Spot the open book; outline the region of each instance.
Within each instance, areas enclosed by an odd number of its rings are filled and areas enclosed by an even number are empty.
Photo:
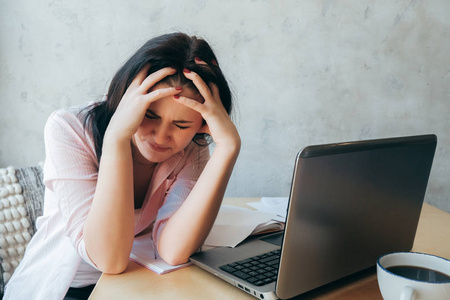
[[[160,257],[154,244],[152,240],[151,233],[149,233],[135,238],[133,244],[132,250],[130,255],[130,259],[140,265],[158,274],[163,274],[191,265],[190,262],[180,265],[173,266],[168,264]]]

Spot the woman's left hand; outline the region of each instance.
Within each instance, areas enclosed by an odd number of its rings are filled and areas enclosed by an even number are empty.
[[[159,237],[158,244],[158,250],[162,258],[171,264],[179,264],[187,261],[192,254],[203,244],[213,224],[219,210],[229,180],[240,151],[241,141],[237,130],[230,118],[221,100],[218,87],[214,84],[207,85],[197,73],[184,69],[183,74],[194,83],[204,100],[204,103],[179,95],[174,95],[174,100],[201,114],[206,123],[198,132],[210,134],[216,145],[212,154],[192,190],[181,206],[167,222]],[[196,63],[204,63],[196,59]]]
[[[220,147],[235,147],[238,152],[240,147],[240,136],[235,126],[231,120],[221,101],[218,87],[212,83],[208,86],[197,73],[186,69],[183,72],[186,78],[191,79],[204,99],[204,103],[185,97],[176,95],[174,99],[180,103],[196,111],[201,114],[206,123],[199,131],[199,133],[207,133],[212,137],[216,145]]]

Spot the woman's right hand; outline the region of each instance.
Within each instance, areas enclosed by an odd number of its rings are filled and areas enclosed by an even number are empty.
[[[172,96],[181,92],[174,87],[166,87],[148,92],[153,86],[167,76],[175,74],[176,70],[169,67],[161,69],[147,76],[149,65],[142,69],[134,79],[123,96],[115,112],[112,117],[105,134],[105,139],[111,138],[115,140],[130,140],[137,130],[144,118],[147,110],[151,103],[155,101],[168,96]]]
[[[95,193],[83,230],[83,236],[88,254],[93,263],[103,272],[116,274],[124,271],[128,264],[128,260],[134,237],[134,193],[131,139],[144,119],[145,114],[151,103],[164,97],[176,95],[180,91],[173,87],[165,87],[151,90],[157,83],[167,76],[174,74],[176,70],[172,68],[165,68],[157,71],[147,76],[149,69],[148,65],[138,73],[124,94],[116,110],[111,119],[104,136],[102,154]]]

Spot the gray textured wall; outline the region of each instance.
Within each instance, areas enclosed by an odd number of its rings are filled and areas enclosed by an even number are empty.
[[[363,139],[429,133],[438,134],[438,148],[428,188],[426,201],[450,212],[450,38],[450,0],[322,1],[228,1],[206,0],[184,1],[140,1],[104,0],[91,1],[31,0],[12,1],[0,0],[0,144],[0,166],[24,166],[33,165],[44,159],[42,132],[47,117],[53,110],[97,99],[104,93],[114,72],[141,44],[154,35],[175,31],[202,36],[211,43],[232,86],[238,105],[236,120],[243,139],[242,151],[228,190],[227,196],[288,196],[295,153],[304,145]]]

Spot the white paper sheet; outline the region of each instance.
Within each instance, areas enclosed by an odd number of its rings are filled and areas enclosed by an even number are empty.
[[[266,212],[278,215],[279,216],[278,220],[283,221],[284,223],[287,213],[288,197],[262,197],[260,202],[251,202],[246,204],[254,208],[259,211]]]
[[[205,246],[222,246],[235,247],[252,233],[258,225],[268,222],[278,217],[274,214],[260,211],[256,211],[239,207],[226,205],[222,205],[218,215],[209,235],[205,241]]]

